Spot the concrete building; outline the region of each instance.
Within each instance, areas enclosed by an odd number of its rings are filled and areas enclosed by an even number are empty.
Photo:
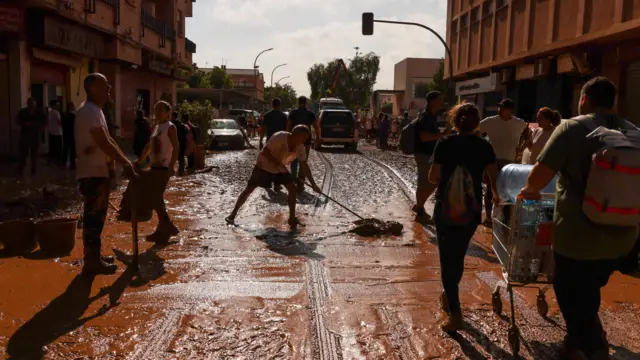
[[[118,135],[129,137],[132,133],[136,110],[142,110],[149,114],[152,104],[161,99],[175,102],[175,85],[186,78],[192,66],[192,55],[196,50],[195,44],[185,37],[185,17],[192,17],[192,1],[68,0],[4,0],[0,6],[0,157],[16,157],[19,130],[14,121],[19,109],[25,106],[27,98],[34,97],[41,107],[54,99],[59,100],[64,111],[67,103],[72,102],[77,108],[84,100],[83,79],[89,73],[99,71],[107,76],[112,86],[113,110],[109,112],[112,122],[119,126]],[[46,144],[47,138],[43,135],[42,142]]]
[[[394,114],[400,114],[408,110],[413,117],[426,105],[425,94],[416,93],[417,87],[420,91],[420,84],[427,85],[432,82],[434,74],[437,72],[438,68],[444,59],[426,58],[406,58],[395,65],[394,74],[394,91],[400,91],[403,93],[394,95]]]
[[[264,99],[264,90],[265,86],[264,75],[259,72],[256,75],[256,71],[252,69],[237,69],[224,67],[227,74],[231,75],[234,86],[234,90],[247,95],[262,102]],[[211,71],[213,68],[201,68],[200,70],[207,72]],[[256,84],[256,79],[257,81],[257,87]]]
[[[451,48],[456,92],[462,99],[477,103],[485,116],[494,113],[496,103],[505,96],[516,100],[517,115],[529,121],[533,120],[538,109],[544,105],[560,110],[564,117],[576,116],[580,87],[593,76],[601,75],[609,77],[619,87],[618,111],[640,125],[640,103],[636,100],[640,95],[640,2],[636,0],[448,0],[447,42]],[[448,73],[448,59],[445,63],[445,77]]]

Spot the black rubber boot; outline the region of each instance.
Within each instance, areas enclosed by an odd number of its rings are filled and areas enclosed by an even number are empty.
[[[116,273],[117,269],[117,265],[104,261],[100,255],[100,251],[97,249],[85,248],[84,255],[84,263],[83,272],[88,274],[99,275],[111,275]]]

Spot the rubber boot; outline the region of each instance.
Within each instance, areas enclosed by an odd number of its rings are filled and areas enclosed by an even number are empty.
[[[117,269],[117,265],[111,263],[111,264],[103,260],[98,249],[85,248],[84,253],[84,263],[83,272],[88,274],[99,275],[111,275],[116,273]]]

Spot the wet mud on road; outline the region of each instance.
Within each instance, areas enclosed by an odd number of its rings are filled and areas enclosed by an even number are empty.
[[[168,207],[182,233],[166,247],[152,246],[141,240],[141,275],[137,275],[126,268],[131,250],[130,224],[116,223],[111,211],[102,249],[115,253],[121,268],[118,274],[87,279],[80,275],[82,247],[78,245],[70,256],[61,258],[0,258],[0,286],[6,290],[0,297],[0,357],[61,359],[80,358],[103,359],[459,359],[511,359],[507,336],[510,313],[494,314],[491,307],[491,290],[501,278],[499,265],[490,248],[490,236],[479,229],[466,261],[466,271],[460,289],[466,328],[454,338],[440,332],[440,272],[433,230],[414,224],[411,209],[415,177],[412,159],[364,147],[359,155],[331,150],[311,153],[309,162],[316,180],[324,192],[365,217],[397,221],[405,225],[402,236],[364,237],[349,233],[356,216],[308,190],[299,196],[297,212],[304,225],[291,232],[287,225],[287,193],[257,189],[238,215],[236,228],[224,224],[255,163],[257,151],[215,153],[206,160],[208,165],[218,167],[212,172],[172,180],[168,194]],[[639,316],[640,284],[637,279],[616,275],[604,292],[602,316],[616,360],[640,358]],[[547,320],[540,317],[535,310],[536,288],[516,290],[516,317],[524,340],[520,355],[528,359],[555,359],[564,334],[563,324],[550,289],[548,297],[551,309]],[[156,222],[142,224],[141,234],[151,233]]]

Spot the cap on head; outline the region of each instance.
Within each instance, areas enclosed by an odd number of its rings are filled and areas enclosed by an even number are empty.
[[[498,103],[498,107],[500,108],[509,109],[513,109],[515,108],[515,104],[512,99],[506,98],[504,99]]]
[[[427,103],[428,104],[442,96],[442,93],[438,91],[430,91],[427,95],[426,97]]]

